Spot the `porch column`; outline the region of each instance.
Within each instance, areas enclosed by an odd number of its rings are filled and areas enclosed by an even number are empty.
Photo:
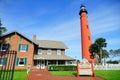
[[[67,60],[65,60],[65,65],[67,65]]]
[[[46,64],[48,67],[48,60],[46,60]]]
[[[58,60],[56,60],[56,65],[58,65]]]

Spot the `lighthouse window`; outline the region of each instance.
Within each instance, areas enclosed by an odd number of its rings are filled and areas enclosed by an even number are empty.
[[[90,36],[88,36],[88,40],[90,40]]]
[[[87,29],[89,28],[88,25],[86,25]]]

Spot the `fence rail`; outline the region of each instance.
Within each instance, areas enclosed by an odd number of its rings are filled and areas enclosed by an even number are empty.
[[[120,64],[107,64],[105,65],[94,65],[94,70],[120,70]]]
[[[15,65],[16,56],[17,52],[15,51],[0,51],[0,80],[13,80],[14,71]]]

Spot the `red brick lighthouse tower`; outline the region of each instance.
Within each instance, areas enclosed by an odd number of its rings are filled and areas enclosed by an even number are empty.
[[[89,61],[91,61],[90,56],[89,47],[92,43],[92,41],[89,27],[87,13],[88,13],[84,5],[81,5],[79,14],[80,16],[81,30],[81,36],[82,50],[82,60],[84,58],[88,60]]]

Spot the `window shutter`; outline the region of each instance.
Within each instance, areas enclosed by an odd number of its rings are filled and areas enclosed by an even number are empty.
[[[10,44],[8,44],[10,43],[6,44],[6,50],[8,51],[10,47]]]
[[[16,60],[16,64],[18,67],[19,58],[17,58]]]
[[[0,58],[0,64],[2,64],[2,58]]]
[[[26,51],[28,51],[28,44],[26,44]]]
[[[20,47],[21,45],[19,43],[18,47],[18,51],[20,51]]]
[[[27,63],[27,58],[24,58],[24,65],[28,64]]]
[[[7,62],[7,58],[4,58],[3,61],[3,66],[5,66]]]

